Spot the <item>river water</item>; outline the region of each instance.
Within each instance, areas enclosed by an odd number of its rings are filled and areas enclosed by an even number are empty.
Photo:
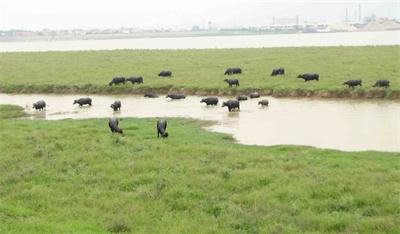
[[[378,31],[376,32],[355,32],[333,33],[286,34],[260,35],[222,36],[185,37],[169,38],[145,38],[123,39],[89,40],[53,41],[4,42],[0,43],[0,52],[37,51],[68,51],[91,50],[137,49],[196,49],[219,48],[250,48],[273,47],[298,47],[321,46],[355,46],[378,45],[400,45],[400,31]]]
[[[208,130],[231,134],[239,143],[253,145],[304,145],[349,151],[358,151],[371,150],[400,152],[400,102],[379,100],[370,101],[358,100],[335,100],[293,99],[266,97],[241,102],[241,111],[229,113],[226,108],[221,108],[222,101],[229,99],[225,97],[221,98],[218,106],[208,107],[200,103],[201,97],[191,96],[183,100],[168,100],[164,97],[149,99],[138,96],[90,96],[93,100],[93,107],[80,107],[72,105],[74,99],[81,97],[80,95],[18,95],[0,94],[0,104],[15,104],[26,108],[27,112],[33,114],[33,118],[52,120],[71,118],[75,119],[109,117],[113,116],[122,117],[183,117],[204,120],[214,120],[215,124],[207,128]],[[46,112],[33,111],[31,107],[33,102],[41,99],[45,100],[48,105]],[[116,100],[120,100],[123,104],[120,112],[113,112],[109,105]],[[270,107],[261,107],[257,105],[258,101],[265,98],[270,101]]]

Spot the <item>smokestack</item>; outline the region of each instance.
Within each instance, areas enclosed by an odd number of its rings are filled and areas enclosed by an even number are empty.
[[[361,8],[361,4],[359,4],[358,9],[359,13],[358,11],[358,20],[360,23],[362,19]]]
[[[346,8],[345,15],[345,21],[348,22],[348,8]]]

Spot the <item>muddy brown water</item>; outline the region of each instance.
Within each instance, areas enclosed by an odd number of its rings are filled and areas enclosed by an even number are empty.
[[[103,96],[89,95],[93,100],[93,107],[79,107],[73,104],[73,100],[86,95],[16,95],[0,94],[0,104],[14,104],[24,107],[28,113],[33,114],[32,118],[54,120],[71,118],[75,119],[109,117],[113,116],[122,117],[181,117],[216,121],[213,125],[207,127],[208,130],[231,134],[239,143],[253,145],[304,145],[348,151],[359,151],[370,150],[400,152],[400,102],[380,100],[342,100],[298,99],[263,97],[241,102],[241,111],[229,113],[226,108],[221,108],[222,101],[227,100],[227,97],[220,97],[220,102],[218,106],[208,107],[200,103],[202,97],[190,96],[183,100],[168,100],[164,96],[154,99],[145,98],[140,96]],[[45,100],[48,106],[46,111],[40,112],[32,110],[32,103],[41,99]],[[121,111],[113,112],[109,105],[116,100],[120,100],[122,104]],[[257,105],[258,101],[265,98],[269,99],[270,107],[261,107]]]

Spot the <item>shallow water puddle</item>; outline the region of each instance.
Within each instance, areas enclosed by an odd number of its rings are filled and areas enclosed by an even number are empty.
[[[346,100],[280,99],[269,97],[270,107],[261,107],[256,104],[264,97],[241,102],[241,111],[229,113],[227,108],[221,108],[222,101],[229,99],[222,97],[218,106],[208,107],[200,103],[201,97],[191,96],[183,100],[168,100],[164,97],[150,99],[139,96],[107,96],[89,95],[93,100],[93,107],[80,107],[72,105],[73,100],[86,95],[16,95],[0,94],[0,104],[13,104],[25,107],[28,113],[34,114],[32,118],[53,120],[71,118],[75,119],[88,118],[99,118],[115,116],[120,117],[182,117],[216,121],[215,125],[207,127],[208,130],[232,134],[237,141],[243,144],[270,145],[288,144],[295,145],[307,145],[322,148],[337,149],[349,151],[375,150],[382,151],[395,151],[400,152],[400,102],[380,100]],[[48,106],[46,112],[32,111],[32,103],[41,99],[45,100]],[[109,105],[119,99],[122,103],[121,111],[113,112]]]

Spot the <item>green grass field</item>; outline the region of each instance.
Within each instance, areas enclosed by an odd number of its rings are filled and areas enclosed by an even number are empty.
[[[257,90],[278,96],[375,97],[400,98],[400,46],[386,46],[370,47],[335,47],[240,49],[176,50],[123,50],[109,51],[0,53],[0,91],[12,93],[24,92],[31,93],[63,93],[74,92],[97,93],[139,93],[151,89],[162,92],[167,92],[173,90],[183,90],[189,94],[232,94],[246,91]],[[109,87],[108,82],[115,76],[127,76],[142,75],[146,83],[142,85],[127,85],[123,87]],[[229,89],[222,79],[227,78],[223,74],[227,67],[242,67],[244,74],[233,76],[240,79],[241,87]],[[296,78],[299,73],[315,72],[319,73],[321,78],[320,82],[305,82]],[[371,87],[378,79],[390,79],[391,87],[386,91],[376,91]],[[352,91],[341,84],[348,79],[363,79],[363,87]],[[285,77],[270,77],[272,68],[280,66],[284,67],[287,73]],[[165,69],[173,70],[174,78],[161,78],[157,76],[158,72]]]
[[[367,152],[353,153],[304,147],[285,146],[265,147],[247,146],[235,144],[228,135],[207,132],[201,128],[205,123],[192,120],[178,119],[169,119],[169,139],[156,139],[155,119],[123,119],[119,125],[124,129],[125,136],[112,135],[109,131],[106,119],[72,120],[53,121],[16,119],[11,117],[23,116],[22,108],[0,105],[0,233],[95,233],[118,232],[151,233],[360,233],[400,233],[400,153]]]

